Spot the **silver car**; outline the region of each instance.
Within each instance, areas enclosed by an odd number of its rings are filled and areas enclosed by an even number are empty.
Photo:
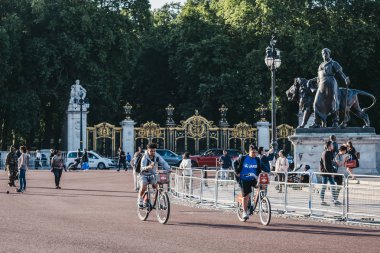
[[[156,151],[169,165],[174,166],[179,166],[182,160],[182,156],[175,153],[170,150],[166,149],[157,149]]]

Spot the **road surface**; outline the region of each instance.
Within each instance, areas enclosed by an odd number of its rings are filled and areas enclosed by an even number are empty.
[[[0,213],[1,217],[0,228],[1,233],[0,252],[169,252],[302,252],[379,252],[380,244],[380,229],[337,225],[310,221],[310,222],[279,218],[273,218],[270,226],[264,228],[259,222],[258,217],[253,216],[246,224],[238,221],[235,214],[217,211],[173,205],[170,219],[167,225],[160,225],[152,214],[146,222],[139,221],[136,212],[136,194],[132,189],[132,173],[111,171],[63,172],[61,190],[54,189],[54,175],[48,171],[27,171],[27,190],[24,194],[16,193],[12,187],[10,194],[5,194],[8,189],[5,171],[0,171]]]

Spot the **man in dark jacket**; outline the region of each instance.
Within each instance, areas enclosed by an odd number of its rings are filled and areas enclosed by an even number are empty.
[[[16,179],[17,181],[18,165],[18,158],[14,148],[13,145],[10,149],[10,151],[7,155],[6,158],[6,169],[8,173],[9,180],[8,185],[11,187],[16,187],[15,182]]]
[[[221,170],[229,170],[232,166],[232,160],[230,156],[228,155],[227,150],[223,150],[223,155],[218,159],[218,163],[221,165]],[[221,172],[221,179],[223,180],[227,179],[227,172]]]
[[[127,171],[126,156],[125,152],[123,151],[121,147],[119,147],[118,154],[119,154],[118,167],[117,171],[120,171],[120,167],[123,166],[123,168],[126,172]]]
[[[256,187],[259,174],[261,173],[261,164],[260,159],[257,155],[258,151],[257,147],[253,145],[250,145],[249,150],[249,155],[242,156],[234,162],[234,166],[237,179],[239,179],[239,183],[241,190],[241,192],[243,199],[242,203],[243,207],[243,218],[248,220],[247,205],[249,200],[250,194],[252,191],[252,187]]]
[[[326,186],[328,182],[332,185],[336,185],[336,182],[334,180],[333,175],[327,173],[334,173],[336,172],[333,164],[334,158],[334,148],[332,142],[333,141],[327,141],[325,145],[325,149],[322,154],[321,156],[320,163],[320,170],[322,173],[326,173],[326,174],[322,174],[322,186],[320,194],[321,201],[321,205],[323,205],[327,206],[328,205],[324,200],[326,188]],[[336,187],[332,186],[333,187],[330,187],[332,191],[333,201],[335,205],[339,205],[340,203],[337,199]]]

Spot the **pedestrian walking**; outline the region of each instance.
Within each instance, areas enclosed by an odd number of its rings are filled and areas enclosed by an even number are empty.
[[[342,146],[339,147],[339,150],[334,159],[335,163],[337,167],[336,172],[338,174],[344,174],[344,175],[344,176],[339,175],[334,176],[334,179],[336,183],[338,186],[336,191],[337,197],[338,199],[340,191],[342,187],[341,187],[343,184],[343,180],[345,175],[346,177],[347,176],[346,163],[349,158],[349,156],[347,153],[347,147],[342,145]]]
[[[50,149],[49,164],[49,165],[52,169],[52,165],[51,162],[53,157],[54,157],[56,150],[54,149]]]
[[[35,166],[35,169],[38,170],[40,168],[42,168],[42,155],[40,151],[38,150],[36,150]]]
[[[358,168],[359,166],[359,159],[360,155],[356,150],[353,145],[351,141],[347,141],[346,145],[347,147],[347,152],[349,155],[349,160],[347,161],[353,160],[351,161],[355,161],[354,165],[347,165],[347,171],[354,181],[356,178],[353,173],[353,169]]]
[[[226,180],[227,178],[227,172],[224,172],[232,168],[232,160],[230,156],[228,154],[227,150],[224,149],[223,151],[223,155],[218,159],[218,163],[220,164],[221,168],[221,178],[222,180]]]
[[[140,157],[142,157],[143,154],[142,149],[141,147],[138,147],[137,150],[134,155],[132,160],[131,161],[132,168],[133,170],[134,185],[134,189],[137,193],[139,190],[139,175],[140,171],[136,171],[137,167],[137,163]]]
[[[52,167],[52,172],[54,173],[56,189],[61,189],[60,184],[60,182],[63,170],[67,171],[65,167],[63,158],[60,151],[58,150],[57,150],[51,161]]]
[[[280,182],[285,182],[285,179],[288,172],[289,165],[287,157],[285,157],[283,149],[279,151],[279,156],[276,160],[276,170],[274,170],[278,173],[279,181]],[[281,193],[283,188],[283,183],[280,183],[279,186],[279,193]]]
[[[26,189],[26,172],[29,168],[28,167],[29,161],[29,157],[25,146],[21,146],[20,149],[21,154],[19,158],[18,159],[19,186],[19,187],[17,190],[17,192],[24,192]]]
[[[128,169],[131,165],[131,160],[132,160],[131,156],[129,152],[128,151],[126,157],[127,163],[127,167]]]
[[[17,180],[18,166],[18,158],[14,148],[13,145],[10,149],[10,152],[7,154],[6,159],[6,170],[8,174],[8,180],[9,178],[8,185],[11,187],[16,187],[15,182]]]
[[[118,152],[119,157],[118,162],[118,167],[117,171],[120,171],[120,167],[123,166],[123,168],[126,172],[127,171],[126,156],[125,152],[123,151],[121,147],[119,147]]]
[[[335,169],[333,165],[334,160],[333,151],[334,148],[331,141],[327,141],[325,144],[325,149],[322,154],[321,156],[320,163],[320,172],[325,173],[327,174],[322,174],[322,185],[320,195],[321,201],[321,205],[328,206],[328,205],[325,201],[325,193],[327,186],[328,183],[330,183],[331,187],[333,202],[335,205],[339,205],[340,203],[337,199],[336,186],[335,188],[336,183],[333,177],[333,175],[326,173],[336,173]]]
[[[183,170],[182,174],[184,178],[184,186],[185,192],[186,192],[191,195],[192,193],[191,180],[192,174],[190,154],[189,152],[185,152],[182,157],[183,158],[180,164],[179,168]]]

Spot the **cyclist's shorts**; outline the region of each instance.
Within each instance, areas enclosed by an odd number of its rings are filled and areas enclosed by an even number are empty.
[[[153,185],[153,184],[157,184],[157,179],[155,175],[146,175],[140,174],[140,184],[146,185],[150,184],[149,183]]]
[[[243,197],[244,197],[251,193],[252,191],[252,187],[256,187],[257,183],[257,180],[255,179],[247,181],[243,180],[240,180],[239,184],[241,189],[241,193]]]

